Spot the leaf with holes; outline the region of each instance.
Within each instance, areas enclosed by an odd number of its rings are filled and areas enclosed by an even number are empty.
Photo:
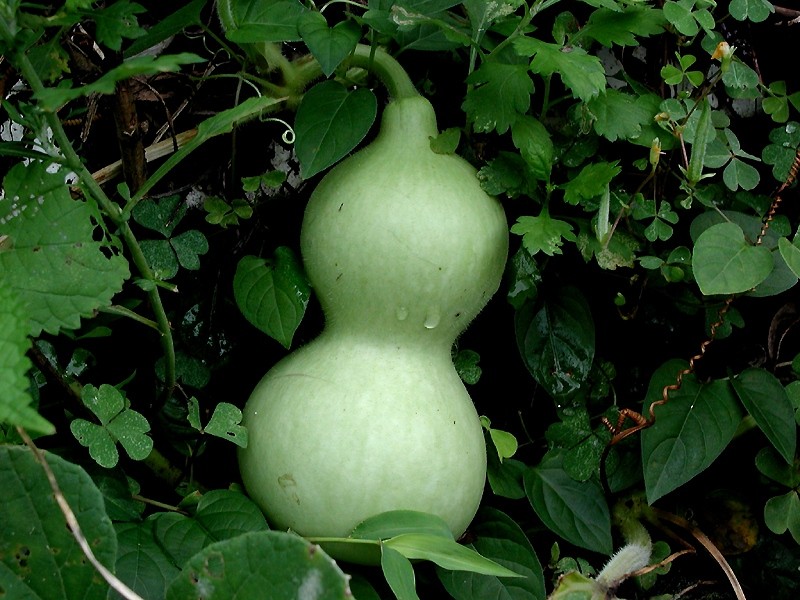
[[[4,197],[0,201],[0,238],[5,237],[0,255],[0,270],[3,274],[3,284],[17,291],[29,315],[29,334],[35,338],[43,331],[56,335],[63,329],[77,329],[83,318],[92,317],[97,309],[108,306],[130,274],[127,260],[122,255],[118,239],[102,229],[102,218],[96,206],[87,201],[74,200],[64,182],[64,172],[50,173],[42,162],[32,162],[26,166],[20,163],[11,168],[3,180]]]
[[[303,178],[309,178],[334,164],[354,149],[364,138],[374,122],[377,112],[377,101],[375,96],[368,88],[360,88],[349,92],[342,84],[329,80],[316,85],[305,93],[297,111],[295,121],[296,153],[301,166],[301,174]]]
[[[698,236],[693,250],[692,265],[697,283],[703,295],[731,294],[745,292],[754,288],[768,277],[774,268],[773,258],[769,250],[761,245],[756,246],[748,242],[740,226],[732,222],[723,222],[710,227]]]
[[[210,545],[189,560],[178,577],[171,583],[167,591],[166,600],[228,600],[232,598],[263,598],[266,590],[271,598],[314,598],[318,600],[345,600],[352,597],[348,587],[348,576],[317,546],[292,533],[273,531],[261,531],[248,533]],[[269,565],[269,569],[253,567],[253,565]]]
[[[670,393],[668,402],[655,408],[656,426],[645,429],[641,437],[641,450],[647,501],[652,503],[691,480],[714,462],[729,444],[739,425],[743,415],[739,404],[728,381],[716,380],[702,384],[692,375],[685,375],[679,390]],[[663,365],[653,374],[644,404],[645,414],[651,403],[662,398],[663,387],[676,383],[677,374],[688,366],[684,361],[672,360]]]
[[[240,424],[242,419],[242,413],[239,408],[230,403],[220,402],[215,408],[211,418],[204,429],[205,433],[229,440],[240,447],[246,448],[248,443],[248,433],[246,428]]]
[[[301,265],[290,248],[280,247],[275,250],[273,258],[269,261],[253,256],[245,256],[239,261],[234,278],[234,297],[241,312],[250,323],[289,349],[294,333],[302,319],[310,299],[311,289]]]
[[[106,600],[109,588],[86,558],[70,530],[58,505],[44,470],[28,447],[1,445],[0,450],[0,503],[3,513],[0,523],[0,588],[5,590],[9,598],[44,599],[55,598],[80,598],[84,600]],[[109,569],[113,569],[117,550],[117,539],[111,522],[106,513],[103,496],[83,469],[49,452],[42,453],[53,472],[65,499],[71,508],[96,558]]]

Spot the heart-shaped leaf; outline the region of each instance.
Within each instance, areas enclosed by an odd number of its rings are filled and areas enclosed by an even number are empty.
[[[289,248],[279,247],[275,251],[273,260],[269,261],[253,256],[246,256],[240,260],[234,278],[234,297],[241,312],[250,323],[289,349],[296,328],[302,319],[310,297],[311,288],[306,279],[302,266]]]
[[[334,81],[326,81],[316,85],[305,93],[297,111],[295,122],[296,141],[295,146],[297,156],[301,166],[301,174],[303,178],[309,178],[332,165],[353,150],[364,138],[374,122],[377,112],[377,101],[375,96],[368,88],[359,88],[351,92],[342,85]]]
[[[702,294],[709,295],[742,293],[750,290],[766,279],[772,271],[774,264],[770,251],[766,247],[753,245],[746,240],[744,233],[740,226],[732,222],[723,222],[710,227],[700,234],[694,246],[692,264],[695,277]]]
[[[144,227],[160,233],[166,237],[168,237],[186,214],[188,208],[179,195],[174,195],[158,199],[146,199],[137,204],[132,211],[132,215],[135,221]]]
[[[170,243],[177,257],[178,261],[182,267],[191,270],[198,270],[200,266],[199,256],[207,253],[209,249],[209,244],[204,234],[197,230],[190,230],[184,232],[177,236],[170,239]]]
[[[241,410],[237,407],[230,403],[220,402],[215,408],[211,418],[206,426],[204,430],[205,433],[226,439],[243,448],[247,447],[248,441],[248,434],[247,429],[240,424],[243,416]]]
[[[339,65],[355,48],[361,36],[361,30],[355,22],[347,20],[338,23],[330,29],[324,16],[319,12],[310,11],[302,14],[298,20],[298,30],[304,41],[313,55],[317,59],[324,74],[329,77]]]

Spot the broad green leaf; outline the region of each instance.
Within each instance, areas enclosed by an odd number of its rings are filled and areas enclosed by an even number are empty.
[[[794,422],[794,408],[782,384],[774,375],[763,369],[749,368],[730,380],[731,384],[748,412],[754,419],[767,438],[786,461],[790,464],[794,459],[797,441],[797,428]]]
[[[255,2],[248,0],[219,0],[217,4],[220,16],[227,38],[237,43],[255,43],[291,41],[299,41],[301,37],[298,30],[298,19],[307,10],[299,0],[262,0]]]
[[[394,510],[385,512],[367,519],[355,527],[348,537],[365,540],[383,540],[403,534],[410,533],[424,533],[430,535],[443,537],[452,540],[453,536],[448,525],[442,518],[432,514],[406,510]]]
[[[474,537],[472,547],[483,556],[489,558],[523,576],[523,578],[499,578],[495,576],[464,572],[455,572],[437,568],[437,575],[449,594],[457,600],[473,600],[479,598],[513,598],[517,600],[544,600],[546,595],[543,570],[538,558],[530,542],[518,524],[503,512],[489,507],[480,510],[469,531]]]
[[[760,176],[758,170],[736,157],[733,157],[723,172],[723,180],[725,184],[731,191],[735,191],[739,189],[750,190],[756,188],[760,181]]]
[[[165,238],[169,238],[174,230],[180,223],[187,213],[189,207],[182,199],[180,195],[175,194],[161,198],[147,198],[136,205],[132,211],[133,219],[139,224],[148,229],[162,234]]]
[[[727,87],[739,90],[752,89],[757,88],[760,82],[758,74],[755,70],[741,62],[737,61],[732,61],[729,68],[723,75],[723,81]]]
[[[93,316],[96,310],[109,305],[130,274],[127,260],[122,256],[118,239],[99,229],[102,218],[94,205],[87,202],[72,199],[69,189],[64,183],[64,173],[47,173],[45,163],[34,162],[26,166],[18,164],[10,169],[3,182],[4,196],[0,201],[0,237],[7,236],[0,250],[0,270],[3,274],[3,284],[15,289],[30,318],[28,333],[35,338],[43,331],[56,335],[63,329],[78,329],[82,318]]]
[[[318,547],[291,533],[270,531],[248,533],[212,544],[191,558],[186,564],[180,574],[168,587],[166,600],[229,600],[233,598],[314,598],[318,600],[351,599],[346,576],[331,558]]]
[[[49,435],[55,432],[54,426],[38,414],[34,406],[29,390],[30,383],[28,376],[32,363],[25,353],[31,348],[31,342],[28,336],[29,326],[28,317],[15,290],[5,284],[4,277],[0,274],[0,424],[5,424],[23,427],[31,432]]]
[[[525,248],[521,247],[511,258],[509,262],[509,281],[507,297],[508,302],[517,310],[529,302],[534,303],[538,296],[538,289],[542,282],[542,275],[539,267],[533,257]]]
[[[749,20],[753,22],[761,22],[767,19],[770,14],[774,12],[774,6],[767,0],[731,0],[728,9],[731,16],[735,19],[741,21]]]
[[[116,523],[114,527],[116,532],[118,543],[118,551],[114,571],[116,576],[143,598],[164,598],[168,584],[180,573],[180,570],[154,539],[151,520],[143,523],[128,522],[124,523]]]
[[[546,181],[550,181],[550,174],[554,160],[555,149],[549,133],[543,124],[536,118],[525,115],[517,118],[511,126],[513,143],[529,166],[532,173],[539,179]]]
[[[593,600],[605,592],[599,589],[599,587],[596,581],[580,572],[576,570],[567,573],[559,579],[553,592],[548,598],[548,600]]]
[[[298,21],[298,30],[302,38],[317,61],[326,77],[330,76],[341,63],[355,48],[361,36],[361,31],[354,21],[346,20],[329,27],[324,15],[319,12],[309,11],[301,15]]]
[[[137,3],[126,0],[118,0],[99,10],[88,11],[87,15],[95,22],[95,37],[98,43],[115,51],[121,51],[123,39],[135,39],[144,35],[146,31],[139,26],[136,15],[147,12],[146,8]]]
[[[610,440],[610,435],[605,427],[599,426],[595,430],[592,426],[588,410],[584,407],[569,408],[559,411],[559,421],[550,424],[545,432],[545,436],[551,447],[563,449],[562,454],[563,458],[562,467],[569,476],[577,481],[587,481],[598,473],[601,458],[606,447]]]
[[[770,479],[788,488],[797,488],[800,484],[800,462],[794,460],[788,463],[770,446],[766,446],[757,453],[755,463],[758,471]]]
[[[191,516],[173,512],[156,513],[148,519],[152,522],[153,534],[159,545],[177,566],[182,567],[194,555],[212,543],[233,538],[249,532],[268,530],[268,526],[260,509],[243,494],[228,490],[219,489],[207,492],[202,495]]]
[[[510,232],[522,236],[522,243],[532,257],[541,252],[549,256],[562,253],[563,241],[574,242],[578,239],[573,230],[573,226],[564,221],[551,218],[545,209],[538,217],[530,216],[524,216],[518,217],[517,222],[510,228]]]
[[[193,229],[184,232],[170,239],[170,244],[174,252],[181,267],[190,270],[199,270],[200,266],[200,261],[199,256],[206,254],[209,249],[208,241],[204,234],[198,230]]]
[[[461,129],[454,127],[450,127],[435,137],[431,137],[430,144],[432,151],[438,154],[452,155],[456,153],[461,136]]]
[[[796,490],[791,490],[785,494],[771,498],[766,503],[764,509],[764,521],[768,528],[774,533],[779,535],[789,531],[796,543],[800,544],[800,497]]]
[[[501,462],[496,452],[489,452],[487,456],[487,478],[492,491],[497,496],[518,500],[525,497],[525,492],[522,484],[524,472],[527,468],[525,464],[520,461],[513,459],[506,459]]]
[[[28,447],[0,445],[0,503],[3,513],[0,523],[0,586],[13,598],[44,600],[62,600],[66,598],[80,598],[84,600],[105,600],[109,587],[88,561],[74,538],[56,501],[45,472]],[[117,553],[117,539],[110,520],[106,514],[102,495],[84,470],[49,452],[43,452],[44,456],[97,559],[112,571]]]
[[[381,548],[381,568],[385,579],[395,596],[396,600],[419,600],[416,590],[415,577],[413,567],[410,560],[397,551],[382,543]]]
[[[176,254],[169,241],[161,239],[158,240],[147,239],[139,241],[139,245],[142,253],[151,269],[155,278],[159,280],[166,281],[172,279],[178,274],[180,266]]]
[[[648,503],[652,503],[686,483],[710,466],[726,448],[736,431],[742,418],[742,411],[728,382],[724,380],[715,380],[709,383],[699,383],[694,375],[685,375],[680,390],[670,392],[668,402],[655,408],[656,424],[644,430],[641,435],[642,459],[646,492]],[[653,374],[643,408],[644,414],[648,414],[650,403],[661,399],[664,386],[674,384],[679,372],[686,367],[686,362],[673,360],[664,364]]]
[[[563,468],[563,457],[561,452],[547,454],[538,465],[525,472],[524,481],[526,493],[535,513],[550,530],[574,545],[599,553],[610,554],[612,550],[611,521],[609,509],[600,484],[595,480],[579,482],[571,478]]]
[[[522,576],[483,556],[477,552],[450,539],[441,536],[424,533],[405,533],[391,538],[383,542],[383,546],[393,549],[409,559],[428,560],[445,569],[472,572],[500,577],[520,577]]]
[[[515,314],[515,326],[517,343],[524,362],[534,378],[551,396],[558,397],[571,393],[580,388],[589,373],[595,352],[595,329],[590,307],[578,288],[566,287],[545,298],[540,306],[529,303]]]
[[[619,139],[635,139],[642,133],[642,126],[651,121],[653,117],[646,103],[639,102],[639,99],[635,96],[612,89],[608,89],[587,103],[588,108],[595,117],[593,125],[596,133],[613,142]]]
[[[731,222],[724,222],[709,227],[697,238],[693,251],[692,266],[697,283],[703,295],[731,294],[745,292],[752,289],[767,278],[774,268],[773,259],[769,250],[761,245],[756,246],[748,242],[740,226]]]
[[[600,8],[591,13],[588,21],[573,38],[573,43],[585,36],[593,39],[605,46],[610,47],[615,44],[622,46],[636,46],[639,42],[636,37],[647,37],[663,32],[666,21],[661,10],[641,5],[632,5],[619,10]]]
[[[302,319],[310,298],[311,289],[300,263],[289,248],[279,247],[270,261],[252,256],[246,256],[241,259],[237,267],[233,282],[235,299],[240,310],[250,323],[286,347],[290,347],[294,333]]]
[[[609,185],[612,179],[621,172],[621,167],[616,162],[595,162],[588,164],[575,176],[561,186],[564,190],[564,198],[567,203],[575,205],[580,204],[582,200],[589,200],[602,195]]]
[[[488,194],[496,196],[504,195],[510,198],[514,198],[521,195],[536,195],[535,187],[536,177],[529,166],[518,152],[511,152],[501,151],[497,156],[479,170],[478,176],[481,186]]]
[[[295,122],[296,143],[295,147],[303,178],[309,178],[334,164],[354,149],[364,138],[374,122],[377,111],[377,101],[375,96],[368,88],[359,88],[354,91],[349,91],[340,83],[330,80],[318,84],[305,93],[297,111]]]
[[[525,114],[529,109],[534,86],[526,64],[508,64],[486,61],[468,77],[467,83],[472,85],[467,92],[462,108],[466,113],[468,121],[472,123],[475,130],[481,132],[490,132],[494,130],[499,134],[505,133],[514,123],[519,116]]]
[[[778,241],[778,245],[780,254],[783,259],[792,272],[797,276],[800,277],[800,248],[794,243],[790,241],[785,237],[781,237]]]
[[[589,54],[579,46],[572,46],[567,53],[561,45],[549,43],[530,37],[516,37],[512,43],[517,52],[523,56],[533,56],[530,66],[531,71],[543,76],[548,76],[556,73],[560,75],[562,81],[573,97],[587,102],[606,88],[606,82],[605,71],[599,58]]]
[[[216,436],[230,441],[242,448],[246,448],[248,444],[248,432],[246,428],[241,425],[242,417],[242,413],[240,409],[232,404],[224,402],[220,402],[216,406],[212,415],[208,423],[203,430],[207,434]]]

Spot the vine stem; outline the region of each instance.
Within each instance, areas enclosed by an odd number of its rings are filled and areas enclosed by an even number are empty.
[[[65,519],[70,531],[87,559],[109,585],[114,590],[127,600],[145,600],[120,580],[96,558],[89,544],[73,511],[60,488],[55,474],[46,459],[42,451],[37,447],[24,428],[17,426],[17,432],[31,451],[36,459],[41,465],[45,473],[53,493],[54,498]]]
[[[126,219],[122,218],[122,214],[118,205],[111,200],[80,159],[55,112],[44,112],[45,119],[64,158],[65,165],[76,174],[81,184],[89,194],[118,228],[121,236],[129,250],[133,261],[143,278],[155,282],[155,276],[142,252],[141,248]],[[175,354],[171,328],[157,286],[146,292],[159,329],[162,346],[165,356],[165,382],[167,395],[171,394],[176,382]],[[16,57],[15,64],[35,95],[44,91],[45,87],[34,66],[26,54],[19,52]]]
[[[420,95],[410,78],[408,74],[399,62],[389,54],[381,49],[363,44],[358,44],[349,60],[348,65],[354,67],[363,68],[377,77],[386,88],[390,96],[396,100],[416,97]]]

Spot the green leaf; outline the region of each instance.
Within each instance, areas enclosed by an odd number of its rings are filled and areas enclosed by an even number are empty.
[[[703,295],[731,294],[749,291],[767,278],[773,270],[773,259],[769,250],[761,245],[755,246],[747,241],[740,226],[731,222],[724,222],[709,227],[697,238],[693,251],[692,264],[696,281]]]
[[[227,38],[236,43],[255,43],[291,41],[299,41],[301,37],[298,28],[298,20],[307,10],[299,0],[262,0],[255,2],[248,0],[232,0],[219,3],[221,16]]]
[[[141,240],[139,244],[143,255],[146,259],[152,271],[155,278],[164,281],[170,280],[176,276],[179,270],[179,263],[174,250],[168,240]]]
[[[760,176],[758,170],[738,158],[733,157],[726,167],[723,172],[723,180],[726,186],[732,191],[739,189],[750,190],[754,189],[760,183]]]
[[[268,526],[260,509],[243,494],[229,490],[218,489],[204,493],[195,507],[193,515],[188,516],[173,512],[156,513],[148,519],[152,522],[153,534],[159,545],[177,566],[182,567],[194,555],[212,543],[233,538],[249,532],[268,530]]]
[[[383,540],[407,533],[422,533],[430,535],[443,537],[452,540],[453,536],[448,524],[439,516],[423,512],[406,510],[394,510],[378,514],[365,520],[355,527],[349,535],[349,538],[367,540]]]
[[[588,37],[597,41],[604,46],[610,47],[614,44],[622,46],[634,46],[640,43],[635,36],[647,37],[663,32],[666,21],[661,10],[645,6],[634,5],[626,7],[621,10],[617,9],[600,8],[591,13],[588,21],[573,38],[573,43],[583,37]]]
[[[286,347],[290,347],[294,333],[302,319],[310,299],[311,289],[306,279],[302,266],[289,248],[280,247],[275,250],[273,258],[269,261],[253,256],[245,256],[239,261],[234,278],[234,297],[241,312],[250,323]]]
[[[28,336],[29,325],[28,317],[16,292],[9,286],[5,285],[4,278],[0,275],[0,423],[23,427],[31,432],[48,435],[55,432],[55,427],[36,412],[29,390],[30,382],[27,375],[33,365],[26,355],[32,344]]]
[[[480,554],[501,564],[523,576],[522,578],[500,578],[493,576],[466,572],[455,572],[437,568],[437,575],[449,594],[457,600],[473,600],[479,598],[512,598],[520,600],[544,600],[546,595],[543,569],[529,540],[518,524],[512,519],[501,511],[487,507],[480,510],[469,531],[475,538],[471,546]]]
[[[539,465],[525,472],[524,483],[527,496],[536,514],[549,529],[572,544],[599,553],[610,554],[612,549],[611,518],[602,488],[596,480],[579,482],[571,478],[563,469],[563,456],[558,452],[546,454]]]
[[[6,235],[0,255],[0,270],[3,274],[3,284],[15,289],[29,314],[29,334],[35,338],[43,331],[57,335],[61,329],[78,329],[81,318],[93,316],[97,309],[108,306],[130,274],[127,261],[121,254],[118,240],[98,228],[103,219],[92,204],[72,199],[62,173],[48,173],[44,163],[34,162],[26,166],[18,164],[10,169],[3,182],[5,196],[0,202],[0,237]]]
[[[788,464],[771,446],[766,446],[757,452],[755,463],[759,472],[770,479],[788,488],[797,488],[800,484],[800,463],[794,460]]]
[[[45,88],[36,93],[42,109],[48,112],[55,112],[63,105],[79,98],[93,94],[114,94],[117,82],[127,79],[161,73],[179,71],[182,65],[204,62],[208,60],[192,53],[180,53],[173,55],[162,55],[155,58],[151,56],[137,56],[126,60],[120,65],[108,71],[92,83],[77,87],[69,88],[65,87]]]
[[[521,56],[533,56],[530,66],[531,71],[543,76],[559,74],[565,86],[571,93],[574,98],[586,101],[590,100],[606,88],[605,71],[599,58],[588,54],[585,50],[577,46],[571,46],[567,52],[561,45],[548,43],[531,37],[516,37],[512,43],[515,49]]]
[[[193,0],[187,4],[179,7],[175,12],[153,24],[144,35],[136,38],[123,52],[123,56],[127,58],[153,47],[166,40],[190,26],[198,26],[202,24],[201,13],[208,0]]]
[[[345,600],[351,597],[347,583],[347,577],[330,557],[318,547],[291,533],[273,531],[249,532],[211,545],[189,559],[178,577],[172,581],[167,591],[166,600],[229,600],[233,598],[263,598],[266,591],[271,598],[314,598],[318,600]],[[260,568],[267,564],[270,568]]]
[[[706,97],[702,102],[702,106],[699,118],[695,128],[692,144],[692,148],[687,171],[687,178],[690,185],[694,186],[702,179],[707,147],[709,142],[714,139],[715,131],[711,116],[711,110],[709,101]]]
[[[731,0],[728,9],[731,16],[735,19],[741,21],[749,20],[753,22],[761,22],[767,19],[770,14],[774,12],[774,7],[768,0]]]
[[[12,598],[59,600],[66,598],[80,598],[84,600],[105,600],[109,587],[86,558],[72,534],[58,505],[44,470],[28,447],[0,445],[0,504],[4,513],[0,523],[0,587]],[[48,452],[42,452],[46,459],[96,558],[109,569],[113,569],[117,550],[117,539],[110,520],[106,514],[103,497],[84,469]]]
[[[773,174],[776,180],[782,183],[786,180],[796,157],[796,150],[800,144],[800,122],[790,121],[778,128],[772,130],[769,135],[770,144],[765,147],[762,152],[762,160],[767,164],[773,165]]]
[[[527,216],[518,217],[517,221],[510,229],[511,233],[522,235],[523,245],[533,257],[540,251],[549,256],[562,253],[561,247],[565,241],[574,242],[577,238],[571,225],[567,222],[551,218],[544,209],[538,217]]]
[[[175,194],[161,198],[147,198],[138,203],[132,211],[132,216],[136,222],[146,228],[162,234],[165,238],[169,238],[174,230],[180,223],[187,213],[189,206],[182,200],[180,195]]]
[[[330,28],[324,16],[320,12],[310,11],[302,14],[298,21],[298,30],[303,40],[319,63],[322,70],[326,77],[330,76],[344,59],[353,51],[361,37],[361,31],[358,25],[353,21],[348,20],[342,21]]]
[[[550,173],[553,165],[555,150],[549,132],[539,120],[530,116],[519,116],[511,126],[512,132],[512,142],[519,150],[521,155],[529,166],[532,173],[539,179],[546,181],[550,181]]]
[[[450,127],[435,137],[431,137],[430,144],[432,151],[438,154],[450,155],[456,153],[461,136],[461,129],[454,127]]]
[[[483,370],[479,367],[480,356],[477,352],[466,349],[458,351],[453,359],[454,365],[460,377],[464,383],[471,385],[477,384],[480,379]]]
[[[118,543],[118,551],[114,571],[116,576],[143,598],[164,598],[168,584],[180,573],[180,570],[154,539],[151,520],[143,523],[116,523],[114,527],[116,532]]]
[[[670,393],[668,402],[655,408],[656,425],[642,431],[642,459],[647,500],[650,504],[689,481],[713,463],[727,446],[736,432],[742,417],[742,411],[727,381],[717,380],[704,384],[699,383],[694,375],[684,375],[680,389]],[[646,414],[651,403],[661,399],[664,386],[674,384],[679,372],[686,367],[686,362],[673,360],[664,364],[653,374],[642,412]]]
[[[800,544],[800,497],[796,490],[791,490],[784,495],[771,498],[766,502],[764,510],[764,520],[767,527],[773,532],[779,535],[785,533],[788,529],[796,543]]]
[[[472,123],[476,132],[490,132],[494,130],[499,134],[505,133],[514,123],[519,116],[525,114],[529,109],[534,86],[533,82],[528,73],[527,64],[504,64],[490,61],[486,61],[467,78],[467,83],[474,87],[468,89],[462,108],[466,113],[468,122]]]
[[[588,108],[595,117],[593,126],[596,133],[613,142],[619,139],[636,139],[642,132],[642,126],[651,121],[653,117],[646,102],[640,102],[638,97],[612,89],[608,89],[587,103]]]
[[[208,423],[204,429],[204,433],[226,439],[243,448],[246,448],[248,444],[248,432],[246,428],[240,424],[242,420],[242,413],[240,409],[232,404],[224,402],[219,402],[216,406],[212,415]]]
[[[191,270],[199,270],[200,266],[199,256],[207,253],[209,249],[209,244],[204,234],[197,230],[188,230],[170,239],[170,244],[176,255],[178,262],[183,268]]]
[[[595,329],[590,308],[585,298],[577,288],[566,287],[545,298],[540,306],[529,303],[515,314],[516,338],[523,360],[534,378],[551,396],[557,397],[566,395],[580,388],[589,373],[595,352]]]
[[[773,375],[764,369],[750,368],[731,379],[731,384],[748,412],[754,419],[767,438],[786,461],[790,464],[794,459],[797,441],[797,436],[793,406],[781,382]]]
[[[586,165],[578,174],[569,181],[561,186],[564,190],[565,194],[564,198],[567,203],[575,205],[580,204],[581,200],[587,200],[595,198],[603,194],[614,177],[622,171],[616,161],[614,162],[596,162]]]
[[[297,111],[295,123],[296,142],[295,148],[301,167],[301,176],[307,179],[329,167],[353,150],[364,138],[374,122],[377,111],[377,101],[375,96],[369,89],[359,88],[351,92],[341,84],[332,80],[319,83],[305,93]]]
[[[381,544],[381,568],[387,583],[394,594],[397,600],[419,600],[416,590],[414,569],[411,562],[399,552],[384,544]]]
[[[145,34],[145,30],[139,26],[136,15],[148,11],[142,5],[126,0],[118,0],[102,9],[91,11],[87,13],[96,24],[95,35],[97,42],[115,51],[120,51],[124,39],[135,39]]]
[[[780,254],[789,268],[796,276],[800,277],[800,247],[795,243],[790,242],[787,238],[781,237],[778,241],[778,245]]]
[[[444,569],[466,571],[501,577],[520,577],[522,576],[481,555],[475,551],[452,540],[441,536],[422,533],[406,533],[391,538],[383,542],[383,546],[393,549],[409,559],[426,560],[433,562]]]
[[[82,390],[82,401],[100,420],[100,426],[82,419],[74,419],[69,426],[73,434],[80,443],[88,448],[91,456],[100,465],[107,468],[115,467],[120,457],[115,446],[118,441],[132,460],[144,460],[153,449],[153,441],[147,434],[151,427],[144,416],[126,406],[126,400],[116,388],[104,383],[98,388],[87,384]]]

